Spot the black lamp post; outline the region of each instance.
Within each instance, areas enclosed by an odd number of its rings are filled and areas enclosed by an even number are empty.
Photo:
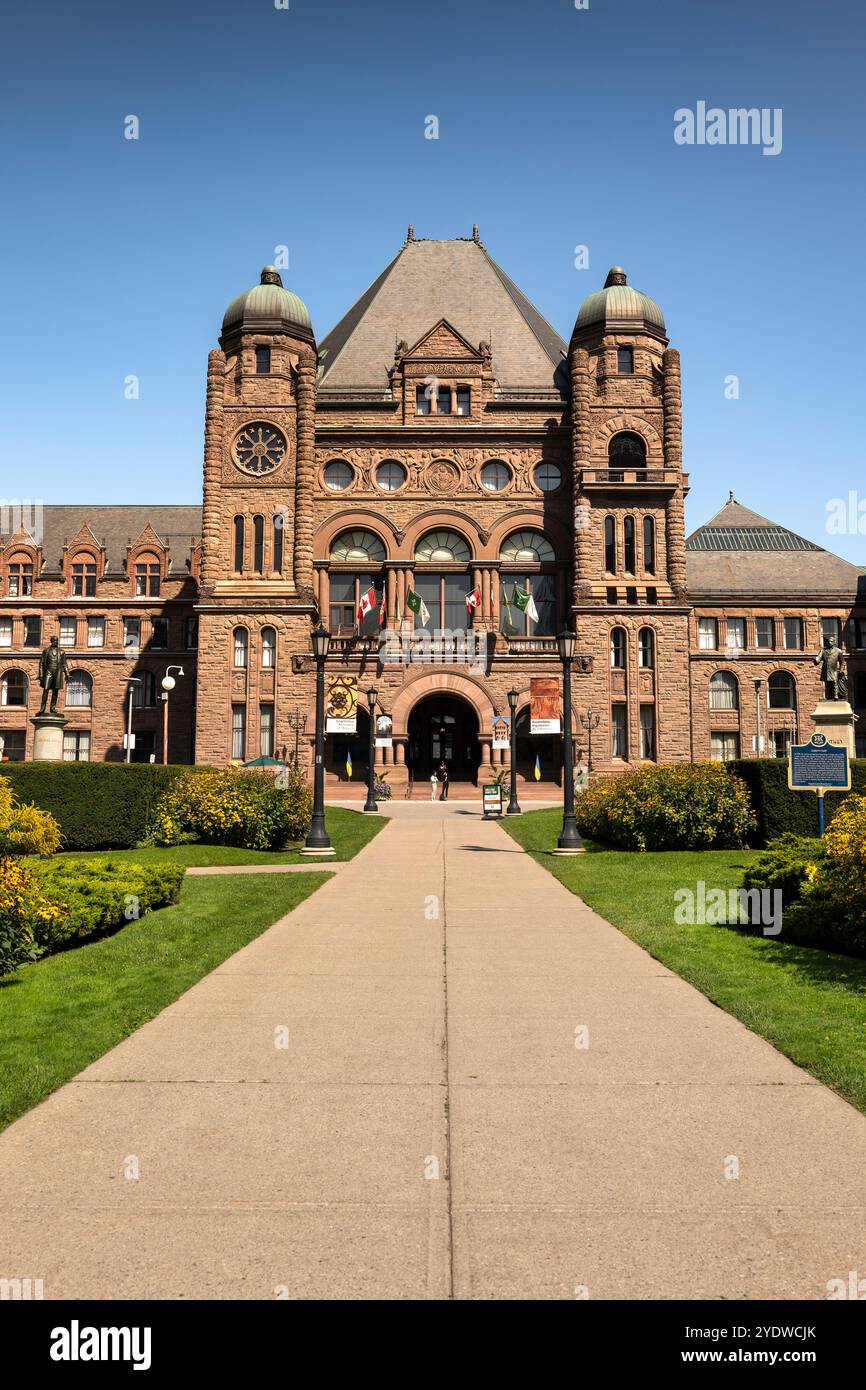
[[[519,692],[512,688],[507,695],[511,715],[510,726],[510,797],[506,813],[510,815],[522,813],[517,798],[517,752],[516,715],[519,696]]]
[[[378,695],[378,689],[373,686],[365,692],[367,697],[369,709],[369,746],[367,799],[363,808],[364,812],[378,812],[378,807],[375,799],[374,788],[375,774],[374,770],[375,748],[375,713]]]
[[[588,733],[588,773],[593,772],[592,749],[592,737],[593,731],[599,726],[601,719],[601,715],[590,707],[586,712],[580,716],[581,723]]]
[[[312,633],[312,644],[316,667],[315,755],[314,772],[314,790],[313,811],[310,830],[305,842],[304,854],[323,856],[335,855],[325,825],[324,792],[324,670],[330,639],[328,630],[321,624]]]
[[[575,853],[583,849],[574,814],[573,751],[571,711],[571,666],[575,655],[576,639],[573,633],[565,629],[557,636],[557,647],[563,667],[564,814],[562,829],[557,842],[557,851],[563,853]]]

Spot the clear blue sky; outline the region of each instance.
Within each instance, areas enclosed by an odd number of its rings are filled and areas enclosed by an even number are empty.
[[[866,20],[859,0],[818,5],[804,0],[595,0],[582,12],[569,0],[442,0],[434,6],[410,0],[293,0],[284,12],[269,0],[70,4],[49,2],[5,11],[0,157],[2,164],[2,494],[63,502],[198,502],[205,368],[228,299],[252,283],[279,243],[290,246],[291,266],[283,280],[307,301],[320,339],[394,254],[412,221],[419,236],[469,235],[475,221],[490,252],[567,339],[579,305],[615,262],[660,303],[683,359],[690,530],[718,509],[731,487],[740,500],[859,562],[866,556],[864,537],[825,534],[826,502],[855,488],[866,497],[863,438],[863,61]],[[701,100],[710,106],[783,108],[783,149],[773,158],[754,147],[675,145],[673,111]],[[424,119],[434,113],[440,120],[440,140],[424,140]],[[575,270],[573,247],[589,246],[590,270]],[[140,377],[140,400],[124,400],[126,375]],[[123,139],[123,120],[138,115],[141,139]],[[725,400],[726,375],[740,377],[740,399]]]

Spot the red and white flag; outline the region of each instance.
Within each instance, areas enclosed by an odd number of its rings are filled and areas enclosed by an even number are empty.
[[[380,629],[385,626],[387,616],[386,603],[386,595],[384,589],[379,609],[378,624]]]
[[[476,608],[478,608],[481,602],[481,592],[479,588],[476,588],[467,595],[466,601],[468,614],[471,616]]]
[[[375,607],[375,590],[372,586],[367,592],[361,595],[357,613],[357,621],[360,626],[367,614],[373,611]]]

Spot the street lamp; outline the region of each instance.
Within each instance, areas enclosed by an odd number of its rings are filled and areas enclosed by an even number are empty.
[[[329,647],[330,637],[328,630],[321,624],[312,632],[311,639],[316,668],[315,754],[314,773],[314,795],[311,825],[302,853],[323,857],[335,855],[325,825],[324,800],[324,669]]]
[[[510,728],[510,796],[506,815],[520,814],[521,810],[517,798],[517,754],[516,715],[519,696],[519,692],[512,687],[507,694],[511,717]]]
[[[365,693],[368,701],[369,711],[369,735],[367,799],[363,808],[364,812],[378,812],[378,806],[376,802],[374,787],[375,773],[374,769],[375,751],[375,713],[378,696],[378,689],[372,685]]]
[[[591,773],[593,769],[592,754],[592,733],[597,728],[601,721],[601,714],[595,711],[590,707],[586,712],[580,716],[580,721],[583,727],[587,729],[588,735],[588,763],[587,772]]]
[[[175,688],[176,682],[174,677],[170,674],[172,670],[177,670],[179,677],[184,675],[183,667],[175,664],[167,666],[165,674],[161,682],[163,693],[164,710],[163,727],[163,766],[168,763],[169,700],[169,694]]]
[[[761,748],[761,729],[760,696],[762,681],[759,677],[754,680],[754,685],[756,704],[756,742],[755,751],[758,758],[762,757]]]
[[[142,679],[134,677],[127,677],[128,693],[127,737],[126,754],[126,762],[131,763],[132,739],[132,721],[133,699],[134,692],[133,687],[142,684]]]
[[[577,853],[583,848],[574,815],[573,748],[571,721],[571,666],[575,655],[576,639],[573,633],[565,628],[557,638],[557,646],[563,669],[564,810],[563,826],[557,842],[557,852],[567,854]]]

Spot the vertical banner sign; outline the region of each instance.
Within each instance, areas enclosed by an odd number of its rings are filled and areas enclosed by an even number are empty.
[[[531,735],[542,734],[553,734],[561,732],[561,692],[559,680],[555,678],[531,678],[530,683],[530,731]]]
[[[357,679],[353,677],[332,676],[327,679],[325,703],[326,725],[326,733],[355,733],[357,726]]]
[[[493,728],[492,749],[508,750],[510,746],[509,730],[510,720],[509,716],[500,715],[496,715],[493,721]]]
[[[380,748],[388,748],[392,747],[393,740],[392,735],[392,720],[390,716],[383,713],[377,717],[376,721],[375,742],[375,747]]]

